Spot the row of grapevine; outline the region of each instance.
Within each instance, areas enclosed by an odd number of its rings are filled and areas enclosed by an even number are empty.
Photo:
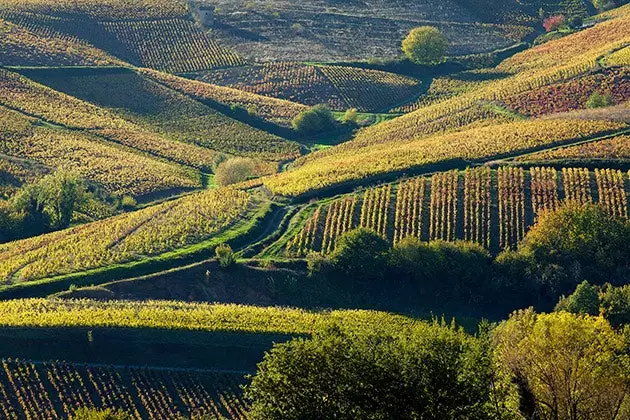
[[[239,388],[244,382],[243,375],[204,371],[112,367],[97,365],[87,365],[64,362],[47,362],[39,365],[29,361],[4,359],[0,371],[0,414],[3,419],[45,419],[68,418],[81,407],[106,408],[123,411],[135,418],[159,419],[188,418],[245,419],[248,407]]]
[[[532,167],[527,170],[520,167],[502,167],[495,171],[488,167],[468,168],[464,172],[452,171],[434,174],[430,179],[420,177],[401,181],[397,186],[389,185],[366,190],[362,195],[354,194],[337,199],[323,210],[324,206],[318,207],[296,235],[288,241],[287,255],[302,257],[312,251],[326,253],[331,252],[339,235],[353,227],[364,227],[376,232],[395,245],[409,236],[429,241],[440,240],[464,240],[477,243],[489,249],[498,250],[515,247],[542,213],[557,209],[563,200],[574,201],[579,203],[598,202],[612,214],[619,217],[628,217],[627,175],[618,170],[598,169],[592,172],[584,168],[564,168],[560,171],[549,167]],[[361,206],[360,217],[353,223],[354,205]]]
[[[490,223],[491,201],[491,172],[490,168],[476,168],[474,169],[467,169],[464,175],[464,240],[478,243],[486,247],[490,247]]]

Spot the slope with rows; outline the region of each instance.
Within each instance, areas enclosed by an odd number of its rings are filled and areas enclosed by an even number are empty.
[[[452,42],[450,54],[459,55],[485,52],[507,47],[520,41],[531,30],[522,26],[486,24],[478,22],[478,18],[453,1],[439,2],[432,0],[424,0],[411,3],[402,1],[340,2],[330,3],[317,0],[308,0],[299,4],[285,0],[274,0],[270,2],[254,1],[247,3],[247,7],[229,0],[215,0],[211,3],[217,7],[216,25],[213,30],[226,44],[243,56],[252,60],[273,61],[294,59],[297,51],[304,61],[338,61],[363,60],[373,57],[391,58],[399,55],[400,42],[411,28],[428,24],[439,27]]]
[[[616,169],[598,169],[593,171],[583,168],[566,167],[559,169],[548,167],[502,167],[494,170],[489,167],[478,167],[459,172],[455,171],[437,173],[430,177],[404,179],[395,184],[368,189],[362,192],[311,205],[305,211],[307,216],[301,229],[292,237],[285,237],[284,256],[305,257],[310,251],[327,253],[333,250],[337,238],[346,231],[359,227],[369,228],[394,244],[409,236],[428,241],[441,240],[445,241],[464,240],[478,243],[494,251],[515,247],[542,212],[555,209],[564,200],[583,202],[600,202],[612,215],[628,218],[629,174]]]
[[[418,95],[421,90],[421,82],[413,78],[383,71],[343,66],[332,66],[310,65],[293,62],[274,62],[261,65],[210,71],[188,76],[206,82],[227,86],[253,93],[292,101],[311,106],[324,103],[336,110],[345,110],[349,108],[356,108],[360,111],[374,112],[386,110]]]

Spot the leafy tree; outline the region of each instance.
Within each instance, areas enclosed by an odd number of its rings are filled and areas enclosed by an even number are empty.
[[[630,240],[630,226],[623,220],[609,215],[603,207],[593,204],[580,205],[569,201],[556,211],[544,213],[537,223],[532,227],[519,247],[518,253],[529,262],[528,272],[546,289],[543,293],[553,296],[570,293],[577,284],[586,278],[596,284],[608,282],[615,284],[627,283],[630,278],[630,249],[627,245]]]
[[[336,244],[334,249],[329,258],[332,263],[337,270],[346,276],[362,282],[366,282],[379,279],[384,275],[388,260],[389,252],[389,246],[388,242],[372,230],[360,228],[345,233],[341,235]]]
[[[550,32],[558,30],[565,26],[566,26],[567,20],[564,15],[555,15],[557,16],[552,16],[543,20],[543,27],[545,28],[546,32]]]
[[[386,325],[369,329],[332,324],[315,333],[311,339],[300,338],[276,345],[266,354],[250,384],[246,388],[246,397],[252,401],[250,416],[256,420],[279,419],[417,419],[485,419],[490,418],[493,371],[492,361],[483,343],[451,325],[419,323],[403,329]]]
[[[313,135],[334,130],[337,125],[337,121],[329,108],[325,105],[317,105],[308,110],[303,111],[294,118],[292,122],[293,128],[300,133],[307,135]]]
[[[600,303],[599,298],[599,291],[598,287],[590,285],[586,280],[578,285],[574,293],[567,297],[562,298],[556,307],[555,311],[564,311],[579,314],[598,315]]]
[[[630,417],[630,389],[628,385],[630,369],[630,360],[626,350],[626,341],[621,333],[616,333],[604,318],[560,312],[549,314],[537,314],[531,309],[515,313],[494,331],[497,361],[500,367],[518,386],[522,401],[521,410],[524,417],[544,420],[575,419],[621,419]]]
[[[253,160],[248,158],[236,157],[220,163],[215,171],[215,180],[219,186],[225,186],[234,184],[245,181],[253,176],[254,176],[255,166]]]
[[[599,93],[601,92],[595,91],[589,98],[586,104],[587,108],[593,109],[597,108],[601,108],[611,106],[614,104],[612,96],[610,93],[604,94]]]
[[[449,47],[449,43],[447,39],[436,27],[424,26],[412,29],[408,35],[402,43],[402,49],[406,57],[411,61],[417,64],[439,64],[445,60],[445,56]]]
[[[600,295],[600,312],[613,326],[617,327],[623,325],[630,325],[630,285],[626,285],[619,287],[614,287],[608,284],[602,288]]]
[[[215,252],[218,260],[221,267],[226,268],[233,266],[236,262],[236,256],[234,252],[231,247],[227,244],[221,244],[216,248]]]

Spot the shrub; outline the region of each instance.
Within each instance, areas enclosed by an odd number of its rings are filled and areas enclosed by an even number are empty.
[[[121,207],[125,210],[130,210],[134,209],[137,205],[137,203],[135,199],[131,196],[125,195],[127,196],[123,196],[120,203]]]
[[[224,268],[228,268],[232,266],[236,263],[236,256],[234,252],[231,247],[227,244],[221,244],[216,248],[215,253],[221,267]]]
[[[330,324],[310,339],[299,338],[275,345],[258,366],[257,372],[246,389],[246,397],[252,401],[250,414],[253,419],[405,419],[417,418],[438,419],[469,419],[494,418],[491,413],[492,364],[485,345],[457,328],[438,324],[419,323],[403,329],[387,325],[371,328],[348,327]]]
[[[345,233],[339,237],[334,249],[329,258],[336,270],[350,278],[364,282],[368,282],[382,278],[385,272],[387,266],[389,255],[389,246],[388,242],[372,230],[360,228]]]
[[[358,112],[356,108],[352,108],[347,110],[344,114],[343,121],[347,123],[357,123],[358,116]]]
[[[447,296],[455,299],[469,301],[475,300],[479,295],[487,294],[488,288],[488,281],[491,277],[491,257],[488,251],[477,244],[465,242],[449,242],[437,241],[426,243],[414,237],[409,237],[404,239],[395,246],[391,252],[390,267],[401,276],[412,281],[417,288],[423,292],[430,291],[432,296]]]
[[[302,134],[311,135],[322,133],[334,130],[336,128],[337,122],[329,108],[325,105],[318,105],[308,110],[303,111],[294,118],[292,122],[293,128]]]
[[[78,408],[74,413],[71,418],[74,420],[132,420],[134,417],[122,411],[117,411],[109,409],[103,409],[103,410],[88,408]]]
[[[449,47],[449,43],[447,39],[436,27],[424,26],[412,29],[408,35],[402,43],[402,49],[406,57],[411,61],[417,64],[439,64],[445,60],[445,56]]]
[[[586,104],[586,107],[591,109],[607,107],[613,105],[614,102],[611,93],[604,94],[600,94],[602,93],[595,91],[589,98]]]
[[[578,285],[574,293],[566,297],[562,297],[558,304],[556,306],[555,311],[564,311],[577,314],[598,315],[600,303],[599,298],[599,292],[597,286],[591,286],[586,280]]]
[[[228,160],[220,164],[215,171],[215,181],[220,186],[225,186],[245,181],[254,175],[255,167],[253,160],[248,158],[237,157]]]
[[[558,30],[566,25],[566,17],[563,15],[555,15],[557,16],[552,16],[543,20],[543,27],[545,28],[546,32],[550,32]]]

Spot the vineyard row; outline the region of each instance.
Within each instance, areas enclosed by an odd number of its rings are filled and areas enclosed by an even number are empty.
[[[463,240],[474,242],[496,251],[515,247],[525,235],[528,229],[544,211],[556,209],[564,199],[581,203],[596,202],[604,206],[611,215],[628,218],[628,200],[629,174],[610,169],[598,169],[592,172],[584,168],[563,168],[535,167],[527,169],[515,167],[500,168],[496,171],[484,166],[460,172],[453,171],[436,174],[429,178],[420,177],[402,181],[397,185],[387,185],[337,199],[314,207],[300,232],[288,241],[285,252],[290,256],[302,257],[312,251],[327,253],[333,250],[337,238],[346,231],[360,227],[371,229],[395,245],[409,235],[426,241],[441,240]]]

